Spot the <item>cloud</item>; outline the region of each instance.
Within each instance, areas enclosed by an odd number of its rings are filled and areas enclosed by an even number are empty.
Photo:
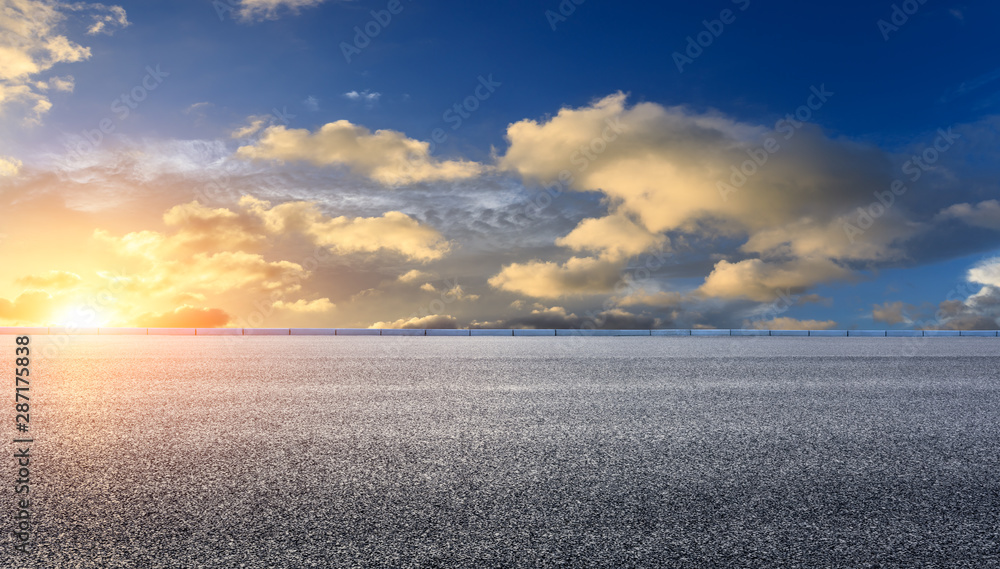
[[[836,321],[803,320],[787,317],[777,317],[770,320],[760,321],[744,321],[744,327],[748,328],[774,330],[828,330],[836,327]]]
[[[888,302],[878,305],[873,305],[872,317],[875,322],[884,322],[889,325],[895,325],[911,321],[904,313],[906,309],[906,305],[902,302],[897,301],[892,303]]]
[[[620,280],[620,275],[623,264],[617,261],[587,257],[573,257],[561,265],[553,262],[535,261],[524,263],[514,263],[503,267],[500,273],[490,278],[488,283],[496,288],[537,298],[557,298],[567,296],[607,294],[613,292],[615,286]]]
[[[71,289],[82,283],[82,278],[78,275],[74,273],[66,271],[52,270],[45,274],[41,275],[30,275],[16,279],[14,283],[28,288],[37,289],[53,289],[62,290]]]
[[[349,100],[364,103],[367,108],[373,108],[378,102],[381,96],[381,93],[372,91],[367,89],[359,93],[358,91],[351,91],[343,94],[343,97]]]
[[[423,317],[412,317],[408,319],[401,319],[391,322],[377,322],[368,327],[370,328],[379,329],[453,329],[458,328],[457,319],[450,315],[430,315]]]
[[[124,28],[130,25],[125,10],[119,6],[105,6],[101,4],[91,4],[90,7],[95,8],[99,7],[108,13],[93,15],[93,24],[88,28],[87,35],[94,35],[102,33],[110,35],[115,28]]]
[[[940,303],[935,324],[928,327],[964,330],[982,329],[993,330],[1000,328],[1000,257],[994,257],[980,262],[969,270],[966,277],[969,286],[976,290],[963,300],[949,299]]]
[[[411,269],[398,277],[399,282],[410,283],[421,280],[425,280],[433,278],[432,274],[415,269]]]
[[[609,259],[626,259],[655,248],[662,248],[668,241],[665,236],[651,233],[644,227],[638,224],[623,213],[620,212],[606,217],[585,219],[569,234],[556,240],[557,245],[567,247],[576,251],[594,251]]]
[[[185,114],[189,114],[193,113],[200,112],[213,106],[213,104],[207,101],[203,101],[194,103],[185,108],[182,112]]]
[[[158,258],[143,251],[153,262],[152,266],[140,275],[125,278],[126,290],[160,296],[187,293],[208,293],[219,294],[240,290],[256,293],[265,293],[276,291],[287,293],[298,290],[311,273],[297,263],[286,261],[268,261],[263,256],[239,251],[231,252],[199,253],[186,258]],[[99,239],[115,245],[122,241],[106,235],[98,235]]]
[[[18,175],[22,166],[22,162],[21,161],[11,157],[0,156],[0,177],[12,177]]]
[[[303,299],[298,300],[292,303],[285,302],[280,300],[272,304],[275,309],[287,310],[298,313],[321,313],[328,312],[335,309],[336,305],[331,302],[328,298],[322,298],[311,301],[307,301]]]
[[[605,260],[622,260],[670,244],[669,233],[704,239],[742,240],[741,252],[756,258],[719,262],[700,290],[701,295],[770,301],[775,287],[800,291],[819,283],[850,277],[858,264],[897,261],[906,257],[898,244],[923,229],[906,219],[901,208],[891,210],[865,231],[863,239],[849,239],[844,223],[855,222],[856,209],[873,201],[875,191],[887,191],[892,178],[890,157],[877,148],[841,139],[830,139],[814,124],[777,123],[773,128],[736,121],[717,112],[695,112],[685,108],[646,103],[626,106],[626,94],[617,93],[580,108],[564,108],[545,121],[521,120],[507,128],[508,149],[497,160],[498,167],[537,184],[557,184],[570,191],[602,193],[610,210],[606,218],[585,220],[555,243],[577,251],[594,251]],[[510,286],[511,272],[518,272],[518,281],[557,281],[549,290],[560,290],[557,266],[538,262],[529,266],[549,276],[548,280],[505,268],[496,279],[508,289],[541,293],[545,286]],[[774,139],[775,152],[764,151],[765,142]],[[602,283],[611,281],[602,270]]]
[[[184,305],[172,311],[161,313],[145,313],[135,318],[135,325],[139,327],[190,328],[208,328],[223,327],[229,323],[231,318],[224,310],[217,308],[197,308]]]
[[[313,96],[308,96],[302,103],[305,108],[309,111],[314,112],[319,110],[319,99]]]
[[[479,295],[466,293],[460,285],[456,283],[455,285],[442,295],[442,297],[456,301],[475,301],[479,299]],[[432,286],[429,292],[437,292]]]
[[[748,259],[739,262],[719,261],[697,292],[704,296],[731,299],[744,298],[759,302],[772,302],[781,294],[787,295],[800,293],[809,287],[819,283],[851,278],[852,272],[832,261],[824,259],[812,260],[799,260],[771,263],[756,259]]]
[[[439,160],[430,156],[428,143],[407,138],[404,134],[390,130],[372,131],[344,120],[340,120],[323,126],[313,134],[304,129],[288,129],[281,125],[267,127],[256,143],[240,147],[236,156],[246,159],[308,162],[317,166],[344,166],[354,173],[388,185],[398,185],[420,182],[468,179],[483,173],[483,167],[477,163],[461,160]]]
[[[231,133],[231,138],[238,139],[249,137],[261,131],[265,126],[270,124],[272,117],[269,115],[259,115],[248,117],[249,124],[242,127],[238,128]]]
[[[11,0],[0,4],[0,112],[6,111],[11,105],[25,107],[25,123],[36,125],[53,104],[42,92],[52,88],[64,91],[73,79],[57,78],[48,80],[38,77],[58,64],[79,62],[91,58],[91,50],[71,40],[61,33],[61,23],[65,20],[67,11],[86,11],[92,14],[94,22],[88,33],[109,33],[114,28],[129,25],[122,7],[83,3],[69,4],[37,0]]]
[[[6,321],[14,325],[37,324],[43,324],[47,323],[52,314],[55,307],[51,295],[43,291],[26,291],[16,297],[13,301],[6,299],[0,298],[0,321]]]
[[[52,77],[46,81],[39,81],[34,84],[41,91],[53,90],[63,92],[72,92],[75,88],[75,80],[73,76],[69,75],[65,76],[60,76]]]
[[[637,315],[618,308],[606,310],[584,317],[568,312],[564,307],[556,306],[547,308],[537,308],[527,315],[514,317],[501,322],[494,323],[493,327],[507,328],[558,329],[648,329],[661,327],[662,322],[654,317],[643,315]]]
[[[1000,257],[996,257],[979,263],[968,271],[968,280],[971,282],[1000,288]]]
[[[262,227],[240,213],[224,208],[209,208],[196,201],[174,206],[163,215],[164,225],[177,230],[172,238],[171,249],[194,252],[221,249],[244,250],[256,247],[264,238]]]
[[[196,202],[174,206],[164,214],[163,220],[169,231],[140,230],[117,237],[104,230],[95,230],[93,239],[110,247],[114,253],[135,263],[134,274],[123,277],[124,287],[131,292],[159,296],[198,293],[223,293],[235,290],[265,292],[278,291],[293,292],[310,273],[299,264],[286,261],[268,261],[260,254],[243,250],[263,243],[266,236],[262,224],[251,215],[222,208],[208,208]]]
[[[424,262],[442,258],[450,250],[450,245],[437,230],[422,224],[404,213],[391,211],[378,217],[360,218],[350,218],[343,216],[333,218],[325,216],[310,202],[290,202],[271,207],[271,203],[246,196],[240,200],[240,205],[260,218],[269,233],[276,234],[298,231],[312,238],[315,243],[341,254],[360,252],[369,253],[384,251],[396,252],[410,259]]]
[[[615,301],[615,304],[620,307],[637,306],[672,307],[679,306],[683,300],[683,296],[680,293],[671,291],[655,291],[651,292],[644,289],[639,289]]]
[[[282,8],[286,8],[296,15],[301,8],[317,6],[326,0],[240,0],[237,13],[240,18],[245,21],[254,21],[273,20],[278,18],[278,14]]]
[[[100,230],[94,234],[98,239],[110,243],[120,255],[145,257],[151,260],[182,257],[212,251],[259,251],[269,239],[296,234],[304,235],[317,245],[339,254],[392,252],[421,263],[442,258],[450,250],[450,245],[439,232],[400,212],[389,212],[377,217],[330,217],[321,213],[314,202],[298,201],[271,206],[270,202],[244,195],[240,202],[240,209],[210,208],[196,201],[174,206],[164,214],[163,220],[170,233],[147,230],[137,231],[116,238]]]
[[[1000,201],[994,199],[981,202],[975,205],[967,203],[962,203],[953,205],[940,212],[939,219],[958,219],[968,224],[968,225],[990,229],[1000,230]]]

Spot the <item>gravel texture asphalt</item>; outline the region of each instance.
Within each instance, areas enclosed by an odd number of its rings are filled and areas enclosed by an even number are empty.
[[[33,568],[494,567],[1000,567],[1000,339],[717,338],[512,338],[138,337],[71,338],[32,364],[32,555],[11,554],[11,534],[5,526],[0,566]],[[14,493],[6,489],[2,512],[13,512]],[[59,339],[36,337],[36,352]],[[0,421],[13,423],[13,410],[4,405]],[[14,460],[1,465],[6,478],[14,476]]]

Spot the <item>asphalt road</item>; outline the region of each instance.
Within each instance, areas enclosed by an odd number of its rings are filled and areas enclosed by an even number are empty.
[[[221,567],[971,567],[1000,567],[1000,339],[718,338],[549,338],[143,337],[73,338],[32,365],[32,555],[11,553],[14,494],[5,483],[2,567]],[[13,458],[1,466],[6,478],[16,476]],[[13,424],[13,410],[4,405],[0,420]],[[38,349],[56,339],[36,337]]]

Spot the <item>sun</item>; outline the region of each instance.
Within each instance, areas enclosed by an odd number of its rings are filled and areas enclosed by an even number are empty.
[[[106,327],[107,323],[106,315],[101,314],[98,310],[92,307],[83,305],[72,305],[65,308],[54,316],[52,320],[52,326],[75,328],[85,328]]]

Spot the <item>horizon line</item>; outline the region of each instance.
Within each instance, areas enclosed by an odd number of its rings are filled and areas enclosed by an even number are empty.
[[[122,335],[257,336],[269,335],[378,336],[451,336],[455,337],[476,336],[564,337],[569,336],[674,336],[713,337],[727,336],[740,337],[757,336],[818,337],[1000,337],[1000,330],[861,329],[810,330],[724,329],[701,328],[667,329],[649,329],[493,328],[416,329],[402,328],[237,328],[159,327],[71,327],[63,326],[41,327],[0,327],[0,335]]]

